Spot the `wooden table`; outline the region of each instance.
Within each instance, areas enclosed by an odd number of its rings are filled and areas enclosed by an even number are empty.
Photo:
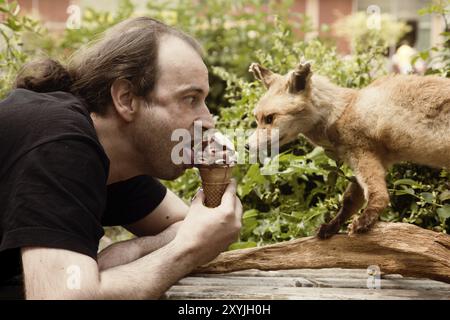
[[[270,271],[249,270],[233,272],[224,274],[197,274],[186,277],[170,288],[165,295],[165,299],[173,300],[180,299],[297,299],[301,300],[320,299],[368,299],[372,300],[387,299],[443,299],[450,300],[450,284],[432,280],[402,277],[401,275],[384,275],[380,277],[368,275],[368,271],[364,269],[350,269],[330,268],[328,269],[301,269]]]

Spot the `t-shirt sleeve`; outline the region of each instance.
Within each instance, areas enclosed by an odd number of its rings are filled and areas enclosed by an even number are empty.
[[[15,177],[11,184],[11,190],[5,214],[3,239],[0,248],[2,250],[30,246],[35,246],[64,249],[81,253],[96,259],[99,241],[103,234],[101,219],[106,200],[106,189],[107,169],[97,149],[88,142],[79,140],[60,140],[46,143],[35,148],[19,159],[14,168],[15,172],[11,176]]]
[[[144,175],[140,175],[130,179],[112,184],[108,186],[106,210],[102,221],[104,226],[109,226],[126,225],[131,224],[140,220],[149,214],[161,203],[165,196],[167,191],[166,187],[158,180],[152,177]]]

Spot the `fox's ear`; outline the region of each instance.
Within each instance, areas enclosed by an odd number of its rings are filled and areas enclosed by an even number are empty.
[[[249,68],[249,72],[252,72],[255,78],[263,83],[266,88],[269,88],[270,86],[273,82],[275,78],[274,73],[268,69],[262,66],[257,63],[252,63]]]
[[[309,62],[305,62],[299,64],[292,73],[288,82],[289,92],[294,94],[304,90],[308,87],[311,75],[312,75],[311,68],[311,66]]]

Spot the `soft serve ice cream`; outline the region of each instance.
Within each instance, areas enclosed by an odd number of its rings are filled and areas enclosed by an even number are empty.
[[[237,154],[234,147],[233,143],[225,136],[218,131],[214,131],[214,133],[210,134],[198,145],[194,149],[194,162],[195,166],[234,166],[237,162]]]
[[[205,139],[194,148],[194,165],[198,168],[201,177],[203,190],[205,195],[205,205],[212,208],[219,206],[224,192],[232,177],[232,168],[237,162],[237,155],[235,151],[233,143],[221,133],[216,130],[213,134],[207,135]]]

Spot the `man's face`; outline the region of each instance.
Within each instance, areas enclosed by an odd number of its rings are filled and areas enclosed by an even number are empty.
[[[172,149],[179,141],[171,141],[172,132],[176,129],[188,129],[193,138],[194,126],[194,121],[201,121],[206,129],[214,127],[213,119],[205,103],[209,91],[208,70],[198,53],[186,42],[174,36],[166,36],[160,40],[160,46],[158,55],[159,75],[154,89],[150,96],[151,102],[148,108],[143,108],[142,113],[137,122],[134,134],[134,141],[143,158],[145,171],[159,178],[166,179],[174,179],[182,174],[188,165],[175,165],[171,159]]]

